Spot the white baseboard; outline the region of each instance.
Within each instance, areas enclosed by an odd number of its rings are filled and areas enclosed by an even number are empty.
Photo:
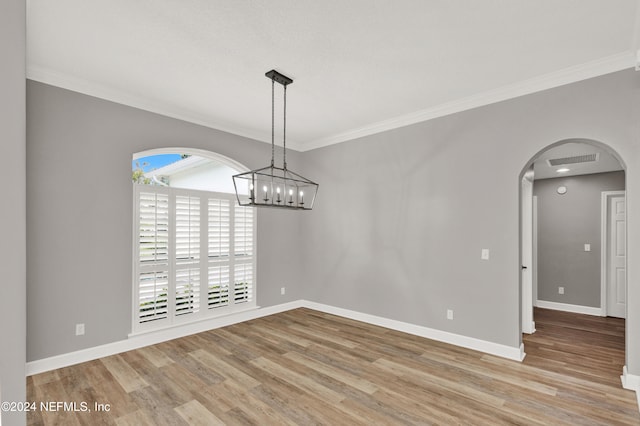
[[[623,368],[623,373],[621,376],[621,380],[623,388],[635,391],[639,407],[640,407],[640,376],[636,375],[629,374],[627,370],[626,364]]]
[[[28,376],[120,353],[205,331],[227,326],[246,321],[302,307],[301,300],[291,302],[264,308],[255,308],[219,317],[166,329],[137,334],[131,334],[128,339],[114,342],[90,348],[29,362],[26,365],[26,372]]]
[[[529,334],[530,335],[535,333],[536,331],[535,325],[535,321],[533,321],[531,322],[530,331],[525,331],[524,328],[522,332],[525,334]]]
[[[391,329],[470,349],[518,361],[522,361],[525,357],[524,348],[524,344],[517,348],[473,338],[439,330],[368,314],[308,301],[303,301],[303,306],[316,310]]]
[[[538,299],[536,306],[540,308],[543,308],[568,312],[584,314],[595,316],[604,316],[601,308],[590,307],[586,306],[569,304],[539,300]]]
[[[187,324],[177,327],[152,332],[130,335],[128,339],[29,362],[26,364],[27,375],[32,375],[128,351],[197,333],[275,314],[302,307],[308,308],[411,334],[513,360],[521,361],[525,358],[524,344],[517,348],[408,323],[345,309],[303,300],[298,300],[264,308],[257,308],[191,324]]]

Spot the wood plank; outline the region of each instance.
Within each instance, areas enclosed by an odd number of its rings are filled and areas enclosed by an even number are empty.
[[[141,409],[136,411],[115,419],[115,424],[118,426],[153,426],[154,424],[152,417],[148,414],[146,410]]]
[[[136,351],[143,356],[152,363],[155,367],[160,368],[164,366],[175,362],[169,357],[155,346],[147,346],[149,347],[144,347]]]
[[[122,387],[127,393],[140,389],[149,385],[129,364],[124,361],[120,355],[106,357],[101,359],[101,361]]]
[[[175,410],[189,425],[200,426],[223,426],[226,424],[196,400],[192,400],[175,408]]]
[[[362,379],[356,375],[352,374],[348,372],[319,362],[307,356],[294,352],[288,352],[284,357],[304,365],[322,374],[326,375],[347,385],[366,393],[371,394],[378,390],[380,388],[370,381]]]
[[[200,349],[191,353],[190,356],[212,369],[218,374],[222,376],[236,381],[248,389],[259,385],[261,383],[217,357],[202,349]]]
[[[280,364],[263,357],[256,359],[250,363],[262,369],[266,372],[287,382],[297,387],[302,391],[307,391],[312,395],[316,395],[323,399],[332,403],[340,403],[344,398],[344,396],[320,384],[297,372],[293,371],[286,367]]]

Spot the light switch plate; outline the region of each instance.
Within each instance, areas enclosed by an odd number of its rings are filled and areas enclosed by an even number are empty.
[[[591,250],[591,245],[589,244],[584,244],[584,251],[586,252],[590,252]]]
[[[489,260],[490,254],[490,253],[489,249],[482,249],[481,254],[481,259],[484,260]]]

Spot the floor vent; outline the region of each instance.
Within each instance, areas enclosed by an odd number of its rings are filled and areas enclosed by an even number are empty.
[[[593,162],[598,161],[599,155],[597,152],[592,154],[588,154],[563,158],[549,159],[547,161],[550,166],[558,166],[571,164]]]

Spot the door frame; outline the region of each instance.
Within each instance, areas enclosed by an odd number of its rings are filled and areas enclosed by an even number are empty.
[[[608,277],[610,266],[608,261],[609,249],[609,224],[610,218],[608,205],[612,197],[624,196],[626,205],[626,190],[618,190],[616,191],[603,191],[601,194],[601,316],[607,316],[608,281]],[[625,286],[625,288],[628,287],[628,280]],[[625,211],[625,222],[627,217]],[[627,279],[625,274],[625,276],[625,282]]]
[[[532,257],[532,288],[533,292],[532,297],[533,307],[537,307],[538,293],[538,197],[535,195],[533,195],[533,200],[532,204],[533,208],[533,224],[532,228],[533,232],[532,239],[533,246]],[[535,320],[534,322],[534,330],[535,328]]]
[[[533,308],[534,304],[533,295],[533,281],[534,255],[533,251],[534,247],[533,237],[533,195],[534,175],[533,166],[522,177],[520,189],[521,198],[520,215],[520,266],[521,264],[520,279],[522,296],[521,307],[521,333],[532,334],[536,332],[533,314]],[[525,275],[529,278],[525,281]],[[525,250],[525,243],[527,247]]]

